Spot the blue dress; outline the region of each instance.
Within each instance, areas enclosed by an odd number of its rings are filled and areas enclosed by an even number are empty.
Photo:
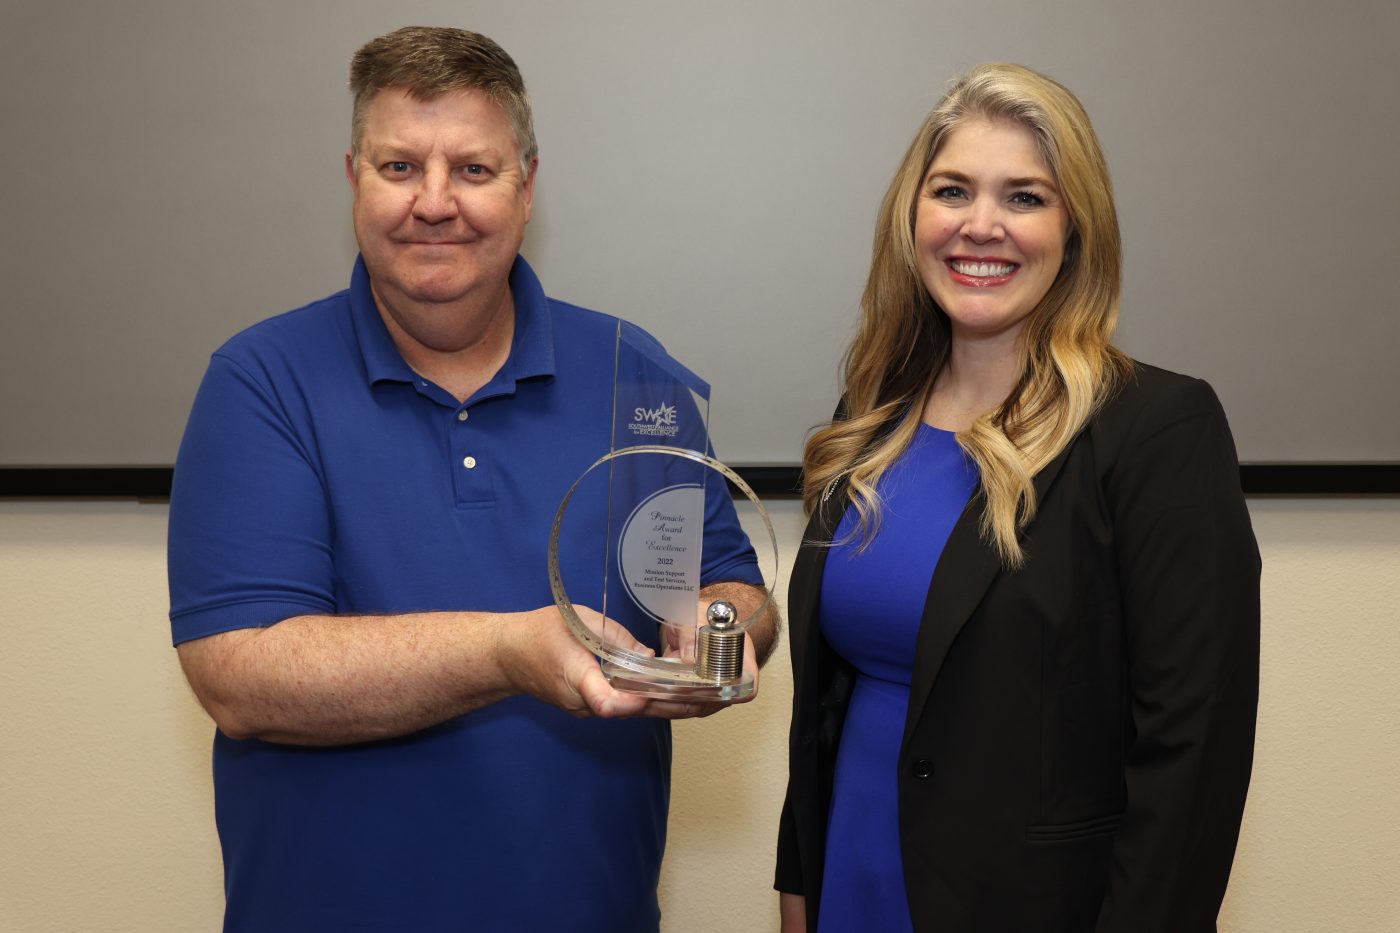
[[[859,540],[842,543],[858,525],[855,509],[850,506],[837,529],[824,571],[820,607],[820,630],[836,652],[853,665],[857,673],[837,756],[818,924],[819,933],[912,931],[901,860],[897,797],[897,763],[906,715],[918,631],[932,575],[948,537],[978,482],[975,467],[957,444],[953,433],[922,424],[909,448],[884,474],[877,486],[883,503],[878,535],[863,553],[857,553]]]

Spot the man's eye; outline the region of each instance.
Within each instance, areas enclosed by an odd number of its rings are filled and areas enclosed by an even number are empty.
[[[465,174],[476,176],[485,175],[485,166],[478,164],[470,164],[464,167]]]
[[[396,174],[404,174],[408,172],[410,168],[409,162],[401,161],[393,161],[388,163],[386,167],[389,172]]]

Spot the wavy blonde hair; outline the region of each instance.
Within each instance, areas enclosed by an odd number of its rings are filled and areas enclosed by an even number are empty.
[[[957,442],[979,468],[983,537],[996,548],[1004,565],[1015,568],[1025,562],[1018,532],[1036,515],[1035,475],[1064,450],[1131,371],[1131,361],[1110,344],[1118,317],[1121,283],[1121,240],[1106,162],[1088,116],[1075,96],[1056,81],[1020,65],[995,63],[978,66],[960,76],[920,127],[882,202],[874,240],[872,264],[862,301],[860,326],[844,360],[844,416],[814,431],[804,451],[804,502],[809,513],[840,477],[848,476],[852,501],[860,516],[859,533],[866,544],[878,530],[880,513],[876,481],[911,443],[934,379],[950,355],[950,321],[921,282],[913,235],[917,199],[932,161],[951,130],[972,119],[1011,120],[1029,129],[1066,205],[1070,226],[1062,267],[1047,293],[1029,315],[1023,334],[1021,378],[1003,403],[957,435]]]

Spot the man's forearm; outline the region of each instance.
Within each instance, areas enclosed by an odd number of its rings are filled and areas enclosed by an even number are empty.
[[[679,718],[703,714],[692,705],[645,698],[612,689],[594,656],[572,635],[553,605],[530,611],[502,614],[466,612],[373,616],[301,616],[265,628],[230,631],[179,645],[182,666],[200,702],[227,736],[301,745],[349,744],[407,735],[513,695],[528,695],[577,716]],[[647,651],[624,628],[586,607],[575,606],[584,622],[611,642],[635,651]]]
[[[387,738],[421,729],[496,701],[514,692],[499,660],[505,617],[482,613],[429,613],[391,616],[301,616],[268,627],[227,632],[179,645],[180,659],[197,696],[224,733],[234,738],[254,737],[292,744],[339,744]]]

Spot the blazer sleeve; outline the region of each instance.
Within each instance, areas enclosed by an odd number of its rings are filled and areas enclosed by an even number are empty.
[[[800,895],[804,893],[802,881],[800,852],[797,841],[797,831],[790,788],[781,812],[778,835],[776,866],[774,888],[780,892]]]
[[[1237,457],[1223,410],[1209,385],[1198,380],[1183,380],[1135,412],[1104,485],[1113,519],[1124,617],[1133,733],[1126,760],[1126,808],[1114,850],[1110,878],[1096,933],[1191,933],[1213,931],[1232,863],[1251,770],[1258,688],[1260,559],[1240,487]]]

